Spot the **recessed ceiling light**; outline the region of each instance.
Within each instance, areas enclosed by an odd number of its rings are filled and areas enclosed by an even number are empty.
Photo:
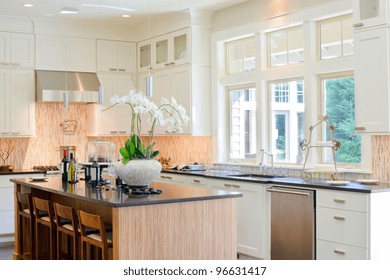
[[[124,14],[122,15],[121,16],[121,17],[126,18],[130,18],[131,16],[132,15]]]
[[[22,6],[29,8],[34,7],[34,5],[29,3],[27,3]]]
[[[78,13],[78,9],[70,7],[64,7],[62,8],[61,9],[60,15],[61,14],[73,14]]]
[[[136,11],[136,10],[129,8],[120,7],[116,6],[103,5],[93,4],[82,4],[81,6],[87,7],[104,8],[118,10],[128,12]]]

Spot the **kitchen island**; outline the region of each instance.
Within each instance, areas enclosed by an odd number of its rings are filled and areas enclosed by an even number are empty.
[[[113,242],[112,259],[122,260],[133,259],[235,259],[237,255],[236,199],[243,195],[238,192],[223,191],[197,188],[184,185],[177,185],[153,182],[150,186],[163,192],[159,194],[135,195],[128,193],[120,188],[96,188],[89,186],[83,181],[74,184],[62,183],[61,177],[55,176],[39,182],[27,178],[11,179],[15,186],[14,192],[28,192],[34,196],[47,199],[51,201],[74,207],[75,209],[101,215],[105,223],[112,224],[113,236]],[[18,259],[20,252],[20,245],[15,241],[14,259]],[[18,224],[15,211],[15,240],[18,240]]]

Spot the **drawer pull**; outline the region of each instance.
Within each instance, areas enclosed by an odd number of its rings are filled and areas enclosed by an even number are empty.
[[[357,23],[352,25],[354,26],[352,27],[357,28],[361,27],[365,24],[361,23]]]
[[[164,178],[169,179],[173,179],[171,176],[167,176]]]
[[[235,184],[231,185],[233,188],[240,188],[240,185],[233,185]]]
[[[345,251],[343,250],[334,249],[334,253],[336,254],[345,255]]]
[[[200,183],[200,180],[196,179],[193,179],[193,182],[196,183]]]
[[[109,68],[109,71],[117,71],[117,69],[115,68]]]
[[[355,130],[358,131],[363,131],[367,129],[364,127],[355,127]]]
[[[160,178],[165,179],[167,177],[162,175],[161,174]]]
[[[226,184],[225,182],[224,186],[227,187],[231,187],[233,185],[229,184]]]
[[[345,203],[345,200],[343,199],[334,199],[334,202],[337,203]]]
[[[345,217],[339,216],[334,216],[334,219],[337,220],[344,221],[345,219]]]

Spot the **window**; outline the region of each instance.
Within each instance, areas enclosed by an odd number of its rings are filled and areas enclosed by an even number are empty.
[[[257,146],[256,141],[256,93],[255,88],[249,87],[248,88],[234,89],[229,90],[230,118],[230,159],[255,159]]]
[[[227,54],[227,74],[231,74],[255,70],[256,66],[255,53],[255,42],[254,37],[247,38],[238,40],[230,42],[226,44]]]
[[[320,45],[320,59],[330,59],[340,57],[353,55],[353,35],[352,16],[345,16],[343,17],[333,18],[329,20],[321,21],[318,23],[319,29]]]
[[[322,87],[324,102],[324,114],[329,115],[329,122],[335,126],[334,134],[334,138],[340,142],[341,146],[335,154],[337,162],[346,163],[361,163],[361,137],[357,135],[354,135],[355,127],[355,114],[354,91],[354,81],[353,77],[332,77],[330,78],[322,79]],[[329,162],[333,159],[330,151],[326,151],[324,157],[324,162]],[[324,137],[327,142],[331,138],[328,132]]]
[[[303,153],[299,147],[299,143],[304,139],[304,110],[303,95],[304,85],[302,80],[294,80],[292,81],[283,81],[270,83],[271,107],[271,143],[272,153],[276,156],[274,161],[292,163],[303,163]]]
[[[273,32],[268,34],[269,50],[269,66],[272,67],[282,66],[299,63],[304,61],[304,49],[303,30],[302,26],[297,28],[290,29]]]

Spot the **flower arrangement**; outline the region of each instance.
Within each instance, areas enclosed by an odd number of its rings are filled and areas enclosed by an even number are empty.
[[[144,95],[142,91],[136,90],[131,90],[128,95],[120,97],[116,95],[110,99],[111,106],[103,110],[107,110],[118,105],[128,105],[131,112],[131,124],[130,137],[125,141],[125,146],[120,148],[120,153],[123,158],[121,163],[125,164],[132,159],[136,159],[153,158],[159,154],[159,150],[154,150],[155,142],[153,141],[154,131],[157,125],[166,126],[166,131],[172,133],[178,133],[182,132],[182,127],[188,125],[189,119],[186,113],[186,109],[181,105],[177,104],[176,100],[172,96],[171,101],[165,98],[161,98],[161,104],[159,107],[151,101]],[[150,117],[148,124],[150,127],[146,144],[141,141],[140,136],[142,125],[143,125],[141,115],[146,114]]]

